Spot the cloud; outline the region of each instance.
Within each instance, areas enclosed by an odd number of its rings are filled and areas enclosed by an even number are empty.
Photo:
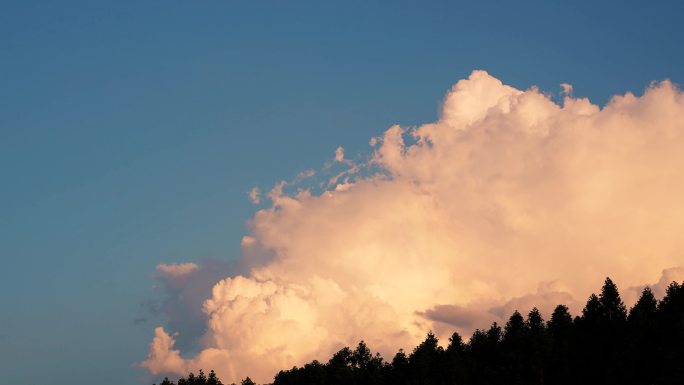
[[[173,345],[183,333],[168,323],[171,334],[157,328],[148,359],[142,364],[155,373],[214,368],[229,383],[247,375],[267,383],[277,371],[315,358],[324,359],[341,346],[355,344],[362,339],[387,358],[400,348],[413,348],[431,328],[444,339],[454,328],[466,333],[508,316],[514,308],[524,313],[538,305],[546,316],[558,302],[565,302],[576,315],[590,293],[597,290],[608,274],[622,289],[660,280],[662,270],[683,266],[684,186],[684,95],[669,81],[651,84],[641,97],[629,93],[615,97],[603,108],[571,95],[569,85],[560,105],[535,88],[518,90],[479,70],[459,82],[446,94],[438,121],[411,128],[395,125],[370,142],[374,152],[365,164],[353,164],[343,178],[330,179],[331,185],[320,192],[303,189],[287,194],[284,181],[268,193],[272,205],[257,212],[249,222],[249,233],[242,242],[242,272],[224,275],[202,302],[195,303],[207,323],[199,353],[183,359]]]
[[[228,275],[239,274],[248,271],[247,261],[236,264],[229,264],[215,259],[205,258],[201,266],[193,263],[158,264],[156,278],[161,284],[162,296],[160,300],[146,299],[142,304],[149,314],[155,317],[161,316],[166,322],[167,327],[175,332],[175,344],[181,349],[193,351],[202,347],[200,340],[206,330],[206,316],[201,307],[202,302],[211,295],[212,288],[216,282]]]
[[[680,267],[674,267],[663,270],[659,279],[657,282],[650,284],[643,284],[630,287],[623,294],[624,300],[629,303],[634,303],[639,298],[645,287],[649,287],[656,298],[661,298],[665,296],[667,288],[672,282],[684,282],[684,268]]]
[[[344,151],[343,147],[340,146],[336,149],[335,154],[335,161],[338,162],[343,162],[344,160]]]
[[[650,286],[654,294],[657,298],[661,298],[665,296],[668,286],[673,282],[684,282],[684,268],[678,267],[673,267],[675,268],[663,269],[661,277],[658,282]]]
[[[185,361],[180,356],[180,351],[173,349],[175,342],[173,338],[164,331],[160,326],[155,329],[155,335],[149,349],[148,360],[141,365],[146,368],[152,373],[158,373],[162,371],[177,374],[185,374],[187,365]]]
[[[164,277],[174,279],[183,277],[188,275],[199,268],[198,264],[190,263],[181,263],[163,264],[163,263],[156,266],[157,271]]]
[[[253,187],[248,193],[249,198],[252,203],[257,205],[261,203],[261,192],[259,188],[257,187]]]
[[[450,326],[462,329],[468,329],[482,325],[476,325],[477,321],[481,320],[482,316],[481,312],[473,309],[457,305],[438,305],[424,312],[418,312],[418,314],[433,321],[444,323]]]
[[[566,96],[571,96],[573,92],[573,87],[571,84],[565,83],[561,83],[560,85],[562,94]]]
[[[315,175],[315,171],[311,169],[300,172],[296,177],[294,183],[298,183],[308,178],[310,178],[314,176]]]

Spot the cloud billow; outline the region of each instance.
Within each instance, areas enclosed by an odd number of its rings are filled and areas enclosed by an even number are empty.
[[[144,367],[155,373],[178,373],[211,367],[230,383],[247,375],[267,383],[277,371],[327,356],[344,345],[353,345],[362,339],[386,356],[417,344],[429,329],[444,337],[455,330],[466,333],[506,316],[517,307],[524,312],[536,304],[546,313],[560,301],[576,312],[587,297],[609,274],[623,288],[658,282],[665,268],[668,279],[682,279],[684,207],[684,95],[669,81],[652,84],[641,97],[630,93],[615,97],[603,108],[572,95],[570,85],[564,85],[564,99],[560,105],[535,88],[520,90],[510,87],[483,71],[474,71],[469,78],[458,82],[446,95],[438,121],[413,128],[394,126],[372,140],[373,154],[366,164],[345,163],[350,171],[332,179],[335,183],[320,193],[304,189],[292,194],[283,193],[282,183],[268,195],[273,203],[249,220],[250,234],[243,239],[242,274],[229,276],[213,285],[210,297],[196,304],[207,320],[200,353],[185,359],[174,346],[173,330],[157,329]],[[346,161],[341,148],[334,159]]]

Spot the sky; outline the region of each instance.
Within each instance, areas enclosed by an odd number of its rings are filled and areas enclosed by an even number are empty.
[[[368,330],[372,348],[386,352],[414,342],[425,328],[463,330],[527,301],[583,301],[587,290],[596,290],[606,274],[615,274],[624,287],[681,278],[682,245],[676,240],[684,214],[677,197],[684,193],[681,183],[683,99],[675,84],[684,83],[684,54],[681,49],[683,4],[679,2],[517,2],[506,5],[495,2],[201,2],[9,1],[0,5],[0,371],[7,383],[150,384],[166,373],[232,361],[220,370],[225,378],[244,377],[240,364],[276,352],[279,359],[251,369],[264,379],[270,369],[315,357],[323,360],[338,344],[355,343],[360,329]],[[347,305],[355,329],[333,334],[324,304]],[[590,269],[556,276],[552,268],[577,258],[553,252],[570,244]],[[501,250],[511,250],[510,269],[535,265],[514,277],[491,272]],[[309,350],[281,341],[274,331],[289,327],[303,339],[321,338]],[[444,283],[429,298],[415,294],[427,281]],[[405,267],[379,278],[371,275],[387,263]],[[538,248],[541,237],[548,241],[532,262],[521,257]],[[576,227],[548,234],[537,230],[563,224]],[[291,310],[287,326],[262,314],[283,316]],[[606,232],[583,230],[598,222]],[[400,233],[407,244],[390,244]],[[468,131],[466,137],[442,133]],[[429,251],[435,257],[413,259]],[[640,238],[642,245],[622,241]],[[342,203],[328,203],[332,194]]]

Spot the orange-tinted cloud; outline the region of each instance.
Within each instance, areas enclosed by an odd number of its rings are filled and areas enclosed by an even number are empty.
[[[684,199],[684,95],[668,81],[652,84],[641,97],[629,93],[615,97],[603,108],[571,96],[571,86],[563,85],[565,98],[559,105],[535,88],[518,90],[481,71],[476,71],[449,90],[438,121],[413,128],[394,126],[370,142],[375,150],[367,165],[355,165],[345,179],[319,194],[304,190],[288,196],[280,183],[269,195],[273,205],[256,213],[250,221],[250,234],[243,243],[243,265],[249,267],[247,275],[229,277],[217,283],[202,306],[208,322],[201,353],[184,360],[172,349],[173,336],[158,328],[148,359],[142,364],[154,373],[214,368],[229,383],[247,375],[267,383],[278,370],[314,359],[326,359],[333,351],[362,339],[388,357],[400,348],[412,348],[431,328],[443,337],[455,329],[467,334],[507,315],[516,308],[525,313],[535,304],[546,313],[559,302],[565,302],[576,313],[589,294],[609,275],[623,288],[658,282],[664,269],[684,265]],[[684,279],[682,269],[669,269],[667,279]]]

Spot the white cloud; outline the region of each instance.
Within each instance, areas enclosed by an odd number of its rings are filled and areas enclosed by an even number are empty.
[[[518,309],[525,313],[535,304],[546,314],[559,302],[566,302],[576,314],[588,295],[599,288],[607,274],[623,288],[659,281],[663,269],[682,265],[684,210],[684,95],[668,81],[651,85],[640,98],[630,93],[614,97],[604,109],[568,94],[560,106],[536,89],[518,90],[481,71],[474,71],[468,79],[459,81],[446,95],[439,121],[414,128],[394,126],[371,142],[375,153],[366,165],[351,165],[344,182],[316,195],[307,190],[291,195],[284,192],[282,182],[269,193],[273,205],[257,212],[249,222],[250,233],[242,242],[245,273],[228,277],[214,285],[211,296],[202,305],[207,322],[202,351],[191,359],[178,358],[172,346],[173,338],[158,328],[148,360],[143,364],[154,372],[214,369],[229,383],[247,375],[267,383],[279,369],[326,357],[343,345],[352,345],[363,339],[387,357],[400,348],[412,348],[431,328],[443,337],[455,329],[466,334]]]

